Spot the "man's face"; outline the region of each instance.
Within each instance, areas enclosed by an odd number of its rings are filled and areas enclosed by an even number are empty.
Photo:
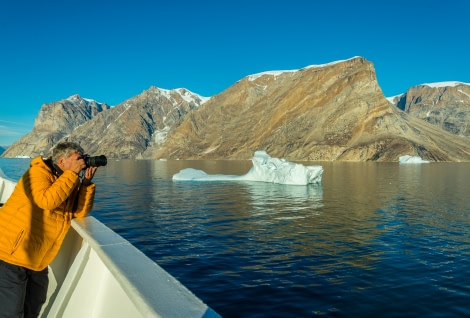
[[[63,171],[72,169],[75,165],[76,167],[76,162],[80,160],[83,160],[82,154],[77,152],[72,152],[68,158],[62,157],[59,160],[59,166]]]

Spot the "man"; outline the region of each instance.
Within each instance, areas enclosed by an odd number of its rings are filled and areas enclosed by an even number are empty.
[[[44,159],[40,156],[31,161],[30,167],[18,182],[11,196],[0,209],[0,317],[37,317],[46,300],[48,281],[48,266],[57,254],[74,218],[83,217],[89,214],[92,208],[95,192],[95,186],[91,181],[96,171],[97,167],[87,167],[83,158],[84,151],[77,143],[65,142],[57,145],[53,150],[52,158]],[[78,175],[84,170],[82,178]]]

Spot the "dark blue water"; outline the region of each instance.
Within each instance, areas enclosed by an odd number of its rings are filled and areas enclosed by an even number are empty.
[[[321,186],[290,186],[261,183],[221,182],[172,182],[171,176],[187,166],[211,173],[245,174],[252,165],[249,161],[123,161],[109,161],[108,166],[100,168],[95,178],[98,188],[93,215],[124,237],[179,280],[206,303],[224,317],[360,317],[369,316],[392,317],[470,317],[470,204],[468,198],[470,191],[470,163],[445,163],[414,165],[400,165],[396,163],[319,163],[325,168]],[[19,159],[0,159],[0,167],[8,175],[18,178],[29,160]]]

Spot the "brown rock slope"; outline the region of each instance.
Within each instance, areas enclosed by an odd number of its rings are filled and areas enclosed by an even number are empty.
[[[470,129],[469,125],[470,119],[470,85],[465,83],[455,82],[442,82],[440,83],[425,84],[412,87],[404,94],[393,98],[393,103],[410,115],[419,118],[439,127],[454,134],[470,138]]]
[[[63,139],[79,141],[86,151],[93,155],[104,154],[110,158],[132,159],[137,158],[143,158],[146,151],[151,151],[161,140],[176,121],[191,110],[199,106],[204,100],[198,95],[184,89],[167,90],[151,87],[137,96],[133,97],[103,113],[74,130],[71,134]]]
[[[155,87],[150,88],[114,107],[110,107],[105,104],[99,104],[93,101],[83,99],[76,95],[62,101],[43,105],[35,122],[33,131],[14,144],[4,153],[4,157],[13,157],[19,155],[27,155],[34,157],[40,154],[45,156],[50,155],[50,150],[57,142],[69,140],[80,143],[87,152],[92,155],[104,154],[110,158],[143,158],[146,152],[152,153],[153,148],[158,146],[173,124],[192,109],[197,107],[207,99],[184,89],[166,90]]]
[[[400,155],[418,155],[425,159],[433,161],[470,161],[470,143],[423,121],[407,115],[386,100],[377,82],[373,65],[362,57],[320,66],[308,67],[297,71],[269,72],[246,77],[185,116],[178,125],[173,126],[166,139],[155,153],[154,158],[181,159],[250,159],[256,150],[266,150],[271,156],[300,161],[304,160],[397,161]]]
[[[18,140],[1,155],[4,157],[13,157],[23,155],[34,157],[40,155],[47,155],[55,144],[65,136],[69,135],[78,127],[91,120],[99,114],[109,109],[108,105],[104,103],[97,103],[96,101],[83,99],[78,95],[74,95],[66,99],[60,101],[42,105],[32,131]]]

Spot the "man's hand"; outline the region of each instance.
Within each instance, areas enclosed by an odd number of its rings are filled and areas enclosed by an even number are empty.
[[[82,183],[83,185],[87,185],[91,184],[91,181],[94,176],[95,173],[97,169],[97,167],[89,167],[87,168],[86,168],[83,180],[82,179]]]

